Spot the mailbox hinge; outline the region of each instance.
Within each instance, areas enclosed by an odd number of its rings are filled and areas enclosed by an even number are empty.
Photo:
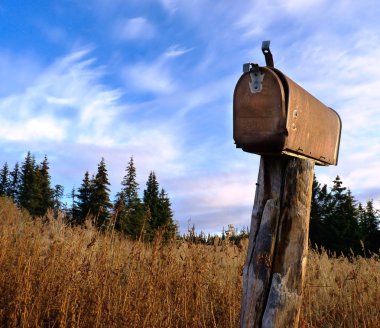
[[[264,73],[262,73],[261,74],[259,65],[254,63],[245,63],[247,64],[243,64],[243,72],[246,73],[250,72],[250,80],[249,85],[251,93],[257,93],[262,91],[262,82],[264,77]]]
[[[264,77],[264,73],[261,73],[258,65],[256,64],[252,64],[252,67],[250,71],[250,76],[251,80],[249,84],[250,89],[251,93],[257,93],[262,91],[262,84]]]

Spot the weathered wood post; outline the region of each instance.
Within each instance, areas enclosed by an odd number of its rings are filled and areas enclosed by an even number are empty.
[[[249,152],[261,155],[261,159],[251,223],[248,252],[243,274],[243,288],[240,327],[298,327],[308,248],[308,238],[309,220],[314,164],[325,165],[336,165],[340,140],[341,122],[337,113],[323,104],[273,66],[273,59],[269,49],[269,40],[263,43],[263,52],[266,58],[266,68],[253,64],[243,65],[244,72],[236,86],[234,94],[234,138],[237,147]]]

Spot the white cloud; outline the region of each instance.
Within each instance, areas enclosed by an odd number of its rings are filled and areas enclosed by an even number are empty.
[[[73,140],[77,137],[91,139],[92,135],[98,138],[105,138],[106,132],[112,122],[113,118],[120,109],[117,102],[121,95],[117,89],[110,90],[101,84],[102,68],[93,66],[95,60],[86,58],[89,54],[90,49],[84,49],[59,59],[40,73],[23,92],[0,98],[0,118],[4,121],[18,122],[10,127],[3,127],[0,131],[2,140],[16,140],[28,142],[35,140],[49,139],[59,141],[66,139]],[[71,133],[67,133],[70,127]]]
[[[169,69],[162,61],[156,61],[158,62],[147,64],[149,63],[141,63],[135,64],[131,67],[126,67],[123,71],[123,76],[125,83],[127,89],[132,87],[138,90],[146,91],[156,93],[170,93],[174,90],[175,86],[174,82],[170,74]]]
[[[169,47],[165,53],[164,52],[164,56],[169,57],[167,58],[173,57],[177,57],[182,56],[182,55],[187,53],[193,49],[191,49],[181,48],[180,46],[176,45]]]
[[[120,21],[116,24],[115,33],[118,38],[126,40],[144,39],[148,39],[152,38],[155,34],[155,28],[146,18],[142,17],[137,17],[133,18]]]
[[[145,91],[160,94],[171,94],[177,87],[174,79],[171,73],[171,68],[172,60],[189,52],[191,49],[182,48],[177,45],[170,47],[155,60],[147,62],[141,62],[126,66],[122,72],[122,75],[128,90],[131,86],[138,91]]]
[[[45,116],[35,118],[30,118],[23,122],[14,122],[3,120],[2,124],[0,127],[0,138],[4,140],[13,141],[29,142],[30,140],[53,141],[61,141],[65,138],[66,132],[68,125],[68,121],[58,121],[51,117]]]

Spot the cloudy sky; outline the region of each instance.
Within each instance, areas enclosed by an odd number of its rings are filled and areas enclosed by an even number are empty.
[[[150,171],[155,170],[160,185],[169,193],[181,231],[186,230],[189,219],[198,231],[218,232],[230,222],[239,227],[249,224],[260,157],[235,149],[232,137],[232,94],[245,62],[255,62],[264,65],[261,47],[262,40],[270,40],[276,66],[327,105],[334,108],[341,115],[343,126],[339,163],[338,167],[316,168],[318,181],[330,183],[338,173],[359,201],[374,199],[377,208],[380,204],[380,64],[380,5],[377,0],[336,0],[255,0],[92,0],[86,1],[58,0],[42,1],[0,0],[0,165],[7,161],[10,167],[23,160],[29,149],[40,163],[46,153],[50,162],[53,184],[63,184],[67,193],[80,186],[85,170],[95,173],[101,157],[105,158],[113,193],[118,191],[129,158],[133,155],[137,169],[137,177],[142,191]]]

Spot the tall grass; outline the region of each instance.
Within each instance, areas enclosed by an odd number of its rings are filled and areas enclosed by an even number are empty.
[[[59,220],[53,220],[51,215],[39,220],[32,220],[27,214],[17,210],[9,200],[0,198],[0,322],[7,327],[190,327],[237,327],[239,322],[242,269],[247,249],[246,241],[239,247],[225,244],[210,246],[174,241],[164,243],[159,234],[152,244],[131,241],[113,232],[100,233],[90,225],[82,228],[67,227]],[[359,258],[352,261],[342,258],[328,258],[326,253],[319,254],[311,252],[309,258],[308,276],[305,288],[301,323],[301,327],[378,327],[380,323],[380,289],[378,276],[380,265],[378,257],[374,256],[370,259]]]

